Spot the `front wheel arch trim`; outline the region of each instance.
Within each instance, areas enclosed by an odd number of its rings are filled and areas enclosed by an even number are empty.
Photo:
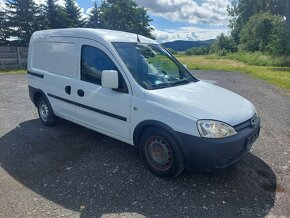
[[[140,140],[143,132],[144,131],[148,128],[152,127],[156,127],[161,128],[166,131],[171,135],[172,135],[182,150],[183,151],[184,151],[183,147],[183,143],[181,139],[178,135],[175,130],[174,130],[169,126],[159,121],[153,120],[145,120],[138,124],[134,130],[133,137],[133,142],[135,147],[138,148],[139,148],[140,144]]]

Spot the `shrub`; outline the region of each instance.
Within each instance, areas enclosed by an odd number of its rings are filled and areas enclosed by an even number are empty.
[[[211,45],[210,49],[210,53],[225,54],[228,52],[236,52],[237,50],[237,46],[232,38],[222,33],[222,34],[218,36],[216,41]]]
[[[260,13],[251,17],[242,30],[240,36],[241,43],[240,44],[240,49],[243,51],[257,52],[255,51],[266,52],[270,54],[278,56],[281,55],[286,55],[289,51],[289,46],[288,39],[289,33],[284,19],[282,16],[274,15],[267,13]]]
[[[209,47],[193,47],[193,48],[186,50],[185,53],[187,55],[205,55],[209,53]]]
[[[269,43],[267,46],[267,50],[271,55],[276,56],[281,56],[289,54],[289,50],[290,52],[288,37],[289,39],[289,32],[286,25],[286,22],[284,21],[281,22],[281,20],[275,20],[273,23],[273,27],[269,37]]]

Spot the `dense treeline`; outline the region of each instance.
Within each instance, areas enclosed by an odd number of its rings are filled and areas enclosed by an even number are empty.
[[[185,51],[185,54],[188,55],[204,55],[209,54],[210,50],[210,45],[209,45],[205,47],[194,47]]]
[[[28,45],[31,36],[36,30],[65,28],[84,27],[93,28],[105,28],[136,33],[153,38],[152,32],[153,30],[149,23],[152,21],[143,7],[139,7],[133,0],[109,0],[103,1],[99,7],[95,2],[90,12],[86,18],[83,15],[75,0],[65,0],[65,4],[63,7],[57,4],[55,0],[47,0],[46,4],[38,5],[32,0],[8,0],[4,2],[6,6],[4,11],[0,11],[0,45],[13,45],[24,46]]]
[[[231,18],[230,23],[231,34],[227,36],[223,34],[219,35],[214,43],[210,47],[203,50],[204,52],[208,51],[208,53],[215,53],[221,55],[238,51],[245,52],[259,52],[276,56],[290,55],[290,1],[286,0],[233,0],[228,8],[228,12]],[[189,54],[194,54],[198,49],[192,49],[186,52]]]

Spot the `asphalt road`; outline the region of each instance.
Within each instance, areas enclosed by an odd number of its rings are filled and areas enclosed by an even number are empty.
[[[63,120],[55,127],[51,128],[43,127],[37,117],[36,109],[29,100],[25,75],[0,75],[0,217],[131,217],[279,217],[290,217],[290,94],[266,83],[238,73],[196,71],[192,73],[203,79],[210,80],[220,86],[227,88],[244,96],[255,104],[262,120],[261,136],[253,147],[251,152],[233,167],[217,173],[200,173],[186,172],[175,179],[162,179],[154,177],[145,167],[140,157],[131,146],[108,137]]]

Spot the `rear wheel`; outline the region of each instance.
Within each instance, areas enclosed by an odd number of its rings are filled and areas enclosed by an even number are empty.
[[[167,132],[161,129],[155,128],[151,128],[146,130],[143,134],[141,138],[140,144],[143,157],[146,164],[150,171],[157,176],[166,177],[174,177],[180,175],[184,170],[184,159],[183,154],[179,146],[174,138]]]
[[[52,126],[56,124],[57,120],[57,118],[53,112],[53,111],[49,103],[45,97],[41,96],[38,100],[37,106],[38,110],[39,117],[42,123],[47,126]]]

